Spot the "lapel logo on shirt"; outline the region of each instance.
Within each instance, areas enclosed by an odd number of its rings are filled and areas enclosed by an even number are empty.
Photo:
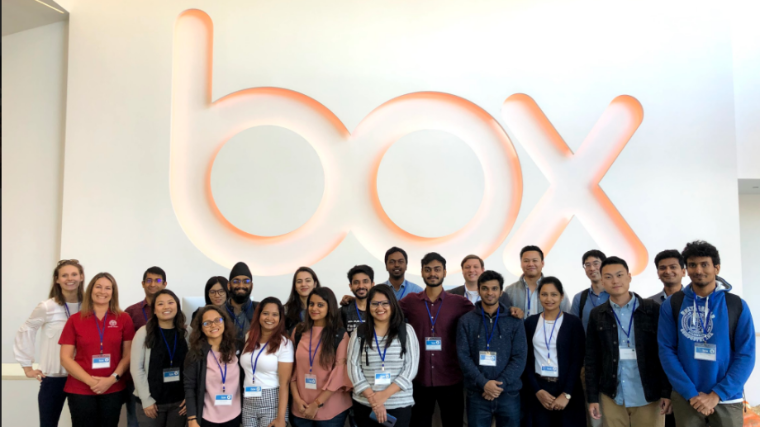
[[[108,327],[111,328],[117,328],[118,326],[118,321],[113,319],[109,321]]]
[[[700,305],[697,309],[698,311],[695,316],[693,304],[681,311],[681,333],[687,338],[696,342],[702,342],[710,339],[713,335],[713,328],[714,324],[713,320],[715,316],[714,313],[710,313],[710,318],[708,321],[707,330],[707,334],[705,334],[701,323],[704,322],[704,307]],[[702,322],[699,321],[701,317]]]

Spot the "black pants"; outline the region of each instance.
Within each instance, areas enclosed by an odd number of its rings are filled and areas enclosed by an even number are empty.
[[[358,427],[376,427],[382,425],[369,418],[372,412],[372,408],[363,405],[353,400],[353,407],[354,419]],[[397,419],[395,427],[409,427],[411,422],[412,406],[387,410],[387,414],[391,415]]]
[[[415,427],[431,427],[436,401],[441,411],[442,427],[461,427],[463,423],[464,413],[463,384],[461,383],[449,386],[431,387],[422,387],[415,383],[413,390],[413,395],[415,403],[412,410],[411,425]]]
[[[242,422],[242,413],[241,415],[230,421],[222,423],[215,423],[208,421],[204,419],[201,419],[200,427],[239,427]]]
[[[44,377],[40,385],[40,389],[38,395],[38,402],[40,425],[42,427],[57,427],[59,423],[60,417],[66,398],[66,394],[63,390],[68,377]]]
[[[586,427],[585,406],[583,398],[577,399],[573,396],[564,410],[559,411],[551,410],[547,410],[539,401],[537,397],[533,394],[526,417],[532,417],[532,427],[553,427],[557,426],[574,427]],[[546,391],[553,396],[557,396],[563,391],[557,382],[549,382],[539,378],[537,380],[541,389]],[[581,392],[577,393],[573,392],[574,395],[580,395]],[[578,384],[578,390],[581,384]]]
[[[116,427],[118,426],[123,398],[120,392],[91,396],[90,395],[68,394],[67,397],[72,420],[73,427]]]

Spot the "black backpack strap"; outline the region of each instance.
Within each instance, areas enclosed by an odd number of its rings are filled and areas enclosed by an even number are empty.
[[[683,290],[681,290],[671,295],[669,300],[670,302],[672,314],[676,327],[676,331],[678,331],[678,320],[682,304],[685,297]],[[676,337],[678,338],[679,333],[676,333]]]
[[[404,355],[406,351],[407,332],[406,325],[407,325],[405,322],[401,324],[399,328],[397,337],[400,343],[401,349],[400,357],[403,358]]]
[[[341,327],[336,331],[334,345],[336,352],[338,348],[346,332],[347,332],[345,328]]]
[[[735,351],[734,338],[737,325],[740,317],[743,311],[743,306],[741,298],[738,296],[729,292],[724,293],[728,312],[729,330],[729,334],[732,351]]]
[[[582,291],[580,299],[579,308],[579,315],[582,319],[583,314],[583,310],[585,306],[590,290],[591,289],[587,289],[583,291]]]
[[[302,335],[301,331],[296,326],[296,332],[294,338],[294,349],[297,349]]]

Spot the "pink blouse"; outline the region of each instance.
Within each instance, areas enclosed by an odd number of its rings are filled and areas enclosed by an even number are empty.
[[[218,352],[215,356],[213,351],[209,351],[207,361],[206,386],[206,392],[204,398],[204,406],[202,418],[213,423],[224,423],[232,420],[241,414],[241,399],[239,386],[240,370],[237,357],[233,356],[232,360],[227,364],[224,394],[222,387],[222,373],[225,367],[224,363],[218,364],[218,359],[214,358],[220,356]],[[215,406],[215,395],[222,394],[232,395],[232,404],[223,406]],[[219,370],[221,365],[222,371]]]
[[[352,404],[350,392],[352,385],[348,377],[346,364],[349,335],[345,334],[337,349],[335,366],[331,369],[324,369],[319,362],[322,347],[321,343],[315,356],[314,352],[321,337],[322,327],[313,327],[313,333],[311,339],[311,344],[313,359],[312,374],[316,376],[317,382],[317,389],[306,389],[305,384],[306,375],[310,373],[309,346],[310,331],[304,332],[295,353],[295,364],[291,382],[296,382],[299,395],[307,404],[312,403],[325,389],[334,392],[317,412],[314,420],[319,421],[329,420],[350,408]],[[303,413],[298,410],[294,401],[290,410],[296,417],[304,418]]]

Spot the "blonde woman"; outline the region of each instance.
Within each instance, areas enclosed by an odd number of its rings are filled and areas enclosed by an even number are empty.
[[[60,365],[60,348],[58,341],[68,318],[79,311],[84,292],[84,268],[76,259],[59,261],[53,272],[53,281],[48,299],[39,303],[32,312],[30,316],[17,332],[14,345],[15,358],[21,365],[27,377],[36,379],[41,383],[38,396],[40,427],[53,427],[58,425],[62,409],[66,399],[64,388],[67,378],[67,371]],[[42,329],[40,352],[39,369],[34,369],[36,335]]]

